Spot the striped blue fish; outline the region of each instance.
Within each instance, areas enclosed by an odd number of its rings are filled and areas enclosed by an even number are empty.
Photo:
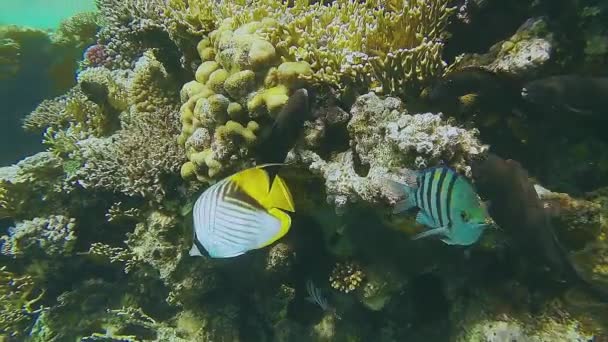
[[[420,209],[416,218],[417,222],[431,228],[414,236],[413,240],[431,236],[437,236],[444,242],[451,245],[471,245],[478,240],[491,221],[483,203],[468,180],[448,167],[437,167],[415,172],[409,177],[413,180],[405,184],[392,181],[386,181],[390,188],[397,196],[406,196],[404,200],[397,203],[393,211],[395,213],[400,213],[415,207]]]
[[[265,247],[278,240],[288,232],[291,224],[291,218],[286,211],[291,212],[295,211],[291,194],[282,178],[275,174],[271,184],[271,178],[268,172],[262,167],[257,167],[244,170],[220,181],[207,189],[198,199],[193,207],[194,231],[194,241],[189,255],[196,256],[206,255],[215,258],[227,258],[239,256],[251,250]]]

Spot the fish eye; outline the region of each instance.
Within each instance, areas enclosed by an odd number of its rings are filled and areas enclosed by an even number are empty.
[[[461,219],[465,222],[468,222],[469,219],[467,214],[466,211],[461,211],[460,215]]]

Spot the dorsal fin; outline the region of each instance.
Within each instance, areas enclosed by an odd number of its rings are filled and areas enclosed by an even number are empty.
[[[268,203],[269,207],[273,208],[277,208],[292,212],[295,212],[295,209],[292,196],[287,186],[284,181],[280,176],[276,175],[274,178],[270,191],[268,195]]]
[[[265,203],[269,193],[270,187],[270,181],[268,173],[264,170],[260,168],[254,167],[239,172],[230,177],[231,181],[235,183],[238,187],[242,191],[266,208]]]

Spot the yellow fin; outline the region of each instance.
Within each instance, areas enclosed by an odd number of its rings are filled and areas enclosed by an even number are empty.
[[[268,209],[269,214],[279,219],[280,223],[281,223],[279,232],[275,236],[260,247],[261,248],[265,247],[273,243],[285,235],[289,231],[291,224],[291,217],[286,213],[279,209],[275,208]]]
[[[282,178],[277,175],[274,179],[268,197],[267,202],[268,208],[277,208],[292,212],[295,212],[295,208],[292,196],[286,184]]]
[[[470,107],[476,103],[478,96],[479,95],[474,93],[470,93],[468,94],[463,95],[459,97],[458,98],[458,99],[461,105],[462,106],[466,108]]]
[[[231,181],[235,183],[238,187],[241,190],[254,199],[259,203],[266,208],[265,203],[269,193],[270,183],[268,173],[262,169],[254,167],[239,172],[230,177]]]

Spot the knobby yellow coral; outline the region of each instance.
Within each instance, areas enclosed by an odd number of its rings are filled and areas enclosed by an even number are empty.
[[[304,84],[303,77],[313,74],[307,62],[281,62],[274,45],[264,38],[263,29],[271,23],[254,21],[237,27],[234,18],[228,18],[197,45],[202,64],[197,69],[194,80],[185,84],[180,93],[183,104],[181,110],[182,132],[177,142],[185,146],[189,161],[182,165],[181,172],[183,178],[204,181],[245,165],[251,160],[249,147],[257,142],[257,133],[261,126],[271,124],[273,116],[286,104],[291,92]],[[244,165],[235,165],[237,161]]]
[[[329,278],[331,287],[342,292],[347,293],[351,292],[357,289],[363,282],[364,278],[364,274],[362,270],[358,264],[351,262],[338,262],[335,266]]]

